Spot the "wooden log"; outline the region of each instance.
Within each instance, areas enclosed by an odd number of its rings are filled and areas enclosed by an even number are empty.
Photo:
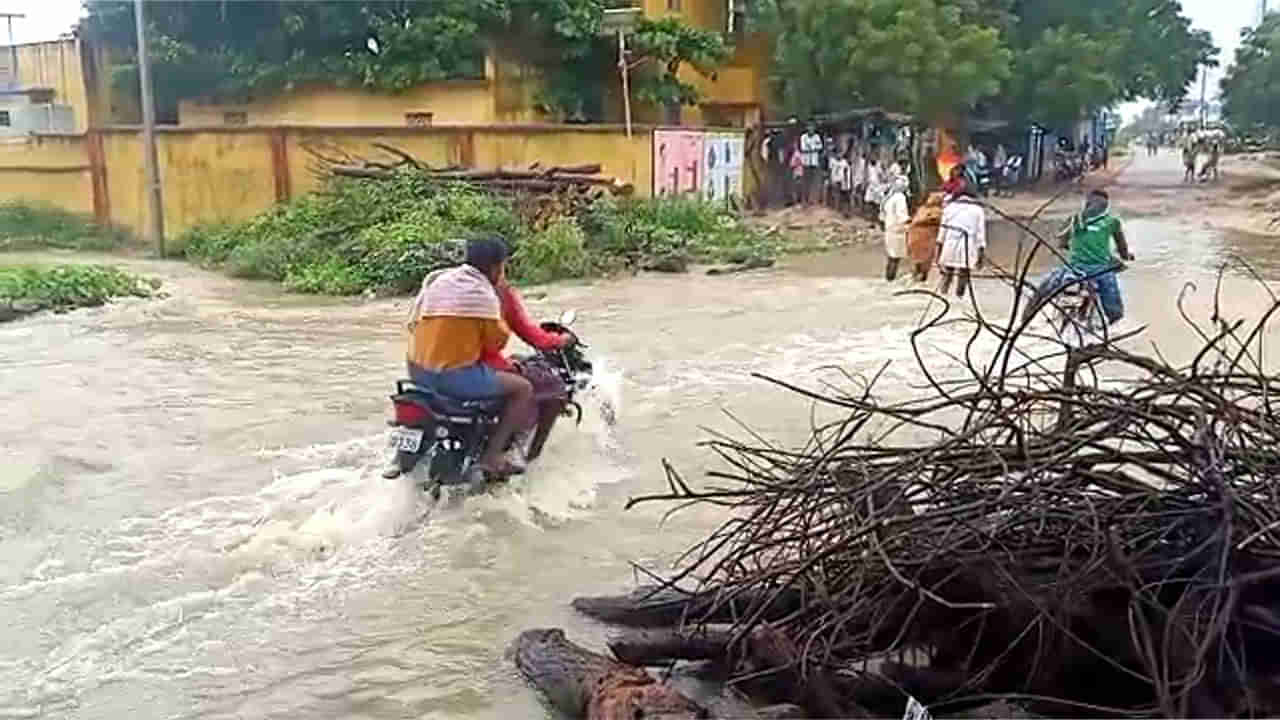
[[[570,642],[560,629],[539,629],[522,632],[512,647],[515,664],[530,682],[545,694],[558,709],[574,717],[585,717],[589,720],[633,720],[640,717],[661,717],[677,720],[705,717],[705,710],[670,686],[658,682],[641,668],[621,663]]]
[[[541,169],[539,163],[535,163],[530,166],[530,170],[539,170],[544,173],[551,174],[569,173],[570,174],[587,174],[591,175],[598,174],[603,170],[601,164],[588,164],[568,166],[554,166],[549,168]]]
[[[662,630],[649,630],[627,631],[610,640],[607,645],[616,658],[625,663],[640,666],[664,665],[677,660],[695,661],[720,660],[726,657],[732,635],[727,629],[692,629],[686,630],[666,629]]]
[[[784,589],[771,600],[761,592],[740,593],[732,597],[713,591],[690,593],[671,588],[658,588],[654,586],[641,586],[626,595],[585,597],[574,598],[571,605],[581,613],[611,624],[632,627],[667,627],[679,625],[686,619],[710,623],[728,623],[744,616],[759,605],[767,605],[763,616],[765,620],[777,619],[798,609],[801,599],[800,593],[792,588]]]
[[[357,166],[345,165],[333,165],[328,169],[331,174],[344,177],[375,179],[385,180],[394,177],[394,171]]]
[[[408,153],[398,148],[384,143],[375,142],[371,145],[376,148],[400,158],[406,163],[420,170],[428,169],[414,157]]]

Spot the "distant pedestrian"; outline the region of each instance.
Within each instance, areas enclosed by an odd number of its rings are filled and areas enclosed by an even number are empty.
[[[1184,182],[1194,182],[1195,178],[1198,152],[1195,142],[1189,137],[1183,140],[1182,157],[1184,168]]]
[[[866,161],[866,185],[863,199],[866,212],[875,217],[883,199],[885,191],[885,179],[879,163],[874,153],[869,152]]]
[[[789,205],[793,205],[798,204],[802,201],[804,192],[804,166],[801,157],[801,153],[797,144],[790,156],[790,165],[791,190],[789,194]]]
[[[899,174],[891,180],[881,210],[881,217],[884,229],[884,238],[887,261],[885,275],[887,281],[891,282],[896,279],[901,259],[906,256],[908,224],[911,220],[906,195],[909,183],[906,176]]]
[[[1202,182],[1211,179],[1215,181],[1218,179],[1218,166],[1221,154],[1221,143],[1216,139],[1209,141],[1208,148],[1208,157],[1200,173],[1200,178]]]
[[[1009,160],[1009,156],[1006,148],[1003,143],[998,143],[995,150],[994,156],[993,175],[999,177],[1004,170]]]
[[[912,264],[915,280],[922,283],[927,281],[930,269],[936,260],[938,253],[938,243],[943,211],[943,192],[934,192],[929,195],[924,204],[916,213],[908,230],[907,247],[907,255]]]
[[[849,161],[844,157],[837,154],[830,160],[829,177],[829,201],[832,208],[836,210],[841,210],[845,204],[848,193]]]
[[[821,171],[821,163],[824,144],[822,137],[818,134],[815,123],[810,122],[805,133],[801,135],[799,148],[801,165],[803,166],[804,190],[804,205],[812,205],[815,201],[815,196],[820,190],[823,179]]]
[[[864,216],[865,196],[867,181],[867,158],[856,146],[851,148],[850,171],[852,181],[851,196],[851,211]]]
[[[944,206],[942,218],[942,245],[939,260],[943,275],[940,291],[944,295],[948,293],[954,280],[956,284],[956,297],[964,298],[970,285],[973,271],[982,268],[985,263],[986,233],[986,219],[985,210],[976,198],[974,189],[966,185],[960,194]]]
[[[944,200],[948,202],[962,193],[967,183],[966,168],[964,165],[958,164],[951,168],[948,179],[944,182],[942,189]]]

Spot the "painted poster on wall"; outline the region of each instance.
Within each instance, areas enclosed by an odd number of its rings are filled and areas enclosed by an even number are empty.
[[[654,171],[653,184],[653,195],[675,194],[700,191],[702,187],[704,161],[703,157],[704,133],[693,131],[656,130],[653,134]]]
[[[727,202],[729,198],[741,194],[743,166],[744,140],[742,135],[734,133],[706,133],[703,143],[703,181],[701,189],[704,198],[712,201]]]

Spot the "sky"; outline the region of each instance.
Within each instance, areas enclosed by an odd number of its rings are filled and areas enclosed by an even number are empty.
[[[1215,43],[1222,48],[1221,67],[1211,72],[1208,79],[1208,87],[1211,95],[1215,94],[1223,69],[1232,61],[1240,29],[1256,22],[1259,0],[1181,0],[1185,12],[1196,27],[1209,30],[1213,34]],[[0,12],[25,14],[25,18],[13,20],[14,41],[21,43],[55,39],[72,28],[83,11],[81,0],[0,0]],[[1139,114],[1146,103],[1128,103],[1120,111],[1128,118]],[[1280,8],[1280,0],[1272,0],[1272,4]],[[8,40],[0,34],[0,43]],[[1198,87],[1192,94],[1198,96]]]

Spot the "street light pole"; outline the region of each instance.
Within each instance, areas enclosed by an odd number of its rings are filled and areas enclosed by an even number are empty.
[[[148,200],[148,222],[147,227],[149,239],[155,243],[160,257],[165,255],[163,205],[155,137],[155,117],[153,91],[150,73],[150,62],[145,30],[144,0],[135,0],[135,12],[140,89],[143,119],[144,171]]]

